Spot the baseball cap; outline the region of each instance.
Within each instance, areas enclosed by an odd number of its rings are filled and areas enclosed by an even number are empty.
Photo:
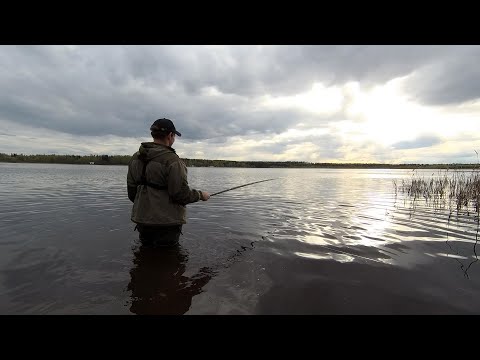
[[[160,119],[158,119],[151,125],[150,130],[152,132],[166,132],[166,133],[170,132],[174,132],[176,135],[181,136],[180,132],[176,131],[175,127],[172,121],[168,119],[164,118]]]

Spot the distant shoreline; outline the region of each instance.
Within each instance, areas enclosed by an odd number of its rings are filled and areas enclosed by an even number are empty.
[[[315,163],[295,161],[241,161],[219,160],[195,159],[181,158],[188,167],[217,167],[240,168],[330,168],[339,169],[343,168],[350,169],[467,169],[480,169],[480,164],[462,164],[458,163],[446,164],[393,164],[371,163]],[[7,163],[39,163],[62,164],[85,165],[127,165],[132,155],[88,155],[84,156],[76,155],[35,155],[13,154],[8,155],[0,153],[0,162]]]

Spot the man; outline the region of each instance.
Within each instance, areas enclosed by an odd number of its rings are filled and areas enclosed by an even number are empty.
[[[128,197],[133,203],[131,218],[139,232],[139,237],[143,244],[157,246],[170,246],[178,244],[182,226],[186,222],[186,205],[201,200],[206,201],[211,197],[208,192],[192,189],[188,186],[187,175],[187,167],[172,148],[176,135],[181,136],[171,120],[163,118],[155,121],[150,128],[153,142],[143,142],[138,151],[132,157],[128,166],[127,183]]]

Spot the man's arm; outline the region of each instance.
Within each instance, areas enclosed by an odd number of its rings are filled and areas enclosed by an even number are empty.
[[[137,191],[137,187],[127,186],[128,198],[132,201],[130,202],[134,202],[136,195]]]
[[[176,161],[170,165],[169,173],[168,178],[168,189],[169,195],[174,202],[184,205],[196,202],[200,200],[206,200],[201,191],[194,189],[190,189],[187,178],[187,169],[185,165],[181,161]]]
[[[133,175],[132,168],[132,166],[133,156],[128,165],[127,182],[127,189],[128,197],[133,203],[134,201],[136,196],[137,190],[137,185]]]

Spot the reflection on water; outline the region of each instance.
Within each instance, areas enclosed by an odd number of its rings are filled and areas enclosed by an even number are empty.
[[[188,252],[180,245],[170,248],[155,248],[141,244],[134,252],[133,267],[130,271],[130,281],[127,288],[131,293],[131,301],[130,312],[141,315],[181,315],[188,311],[193,297],[201,292],[203,287],[211,279],[213,272],[207,267],[201,268],[197,274],[189,277],[184,276],[188,259]]]
[[[187,242],[186,238],[181,237],[180,245],[169,248],[157,248],[140,244],[133,248],[133,263],[130,272],[130,281],[126,290],[130,292],[130,311],[135,314],[142,315],[180,315],[185,313],[190,309],[193,297],[203,292],[206,284],[221,271],[229,268],[242,258],[245,251],[254,249],[254,241],[247,245],[236,246],[232,244],[231,254],[215,260],[210,267],[203,266],[193,275],[185,276],[189,259],[188,250],[181,243]]]

